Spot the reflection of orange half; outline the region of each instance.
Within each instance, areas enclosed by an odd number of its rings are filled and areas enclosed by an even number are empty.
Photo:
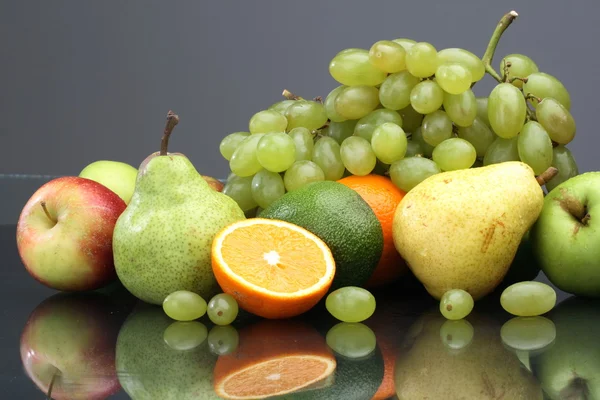
[[[214,371],[214,386],[216,394],[225,399],[256,399],[299,391],[325,379],[332,375],[336,367],[336,361],[324,339],[315,329],[303,322],[284,320],[263,320],[239,332],[239,344],[236,351],[218,358]]]

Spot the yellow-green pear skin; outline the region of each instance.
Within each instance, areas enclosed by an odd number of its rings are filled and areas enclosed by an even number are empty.
[[[396,209],[393,224],[393,236],[395,246],[415,276],[435,299],[439,300],[446,290],[461,289],[469,292],[476,301],[493,291],[508,271],[522,238],[539,216],[545,196],[532,170],[526,163],[511,161],[475,168],[438,173],[427,178],[407,193]]]
[[[198,172],[187,157],[179,153],[169,153],[165,156],[154,152],[140,166],[134,193],[128,206],[118,219],[113,232],[113,253],[116,272],[123,285],[135,296],[148,303],[160,305],[168,294],[178,290],[186,290],[195,292],[208,300],[220,290],[212,271],[211,260],[211,246],[215,234],[229,224],[245,218],[244,213],[233,199],[224,194],[214,190]]]

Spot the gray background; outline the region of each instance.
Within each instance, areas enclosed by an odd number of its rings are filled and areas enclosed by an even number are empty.
[[[328,62],[336,52],[346,47],[368,47],[377,40],[405,37],[432,42],[437,48],[464,47],[481,56],[497,20],[513,7],[520,15],[501,40],[495,60],[495,68],[503,55],[516,51],[531,56],[543,70],[560,78],[572,94],[572,111],[578,125],[578,136],[570,146],[582,171],[598,169],[594,156],[598,142],[597,123],[599,80],[597,42],[600,26],[597,22],[600,4],[597,0],[557,1],[409,1],[191,1],[2,1],[0,5],[0,44],[3,56],[0,65],[0,107],[2,150],[0,173],[77,174],[87,164],[98,159],[122,160],[137,167],[146,155],[159,149],[160,136],[167,110],[174,109],[182,119],[171,143],[171,150],[185,152],[201,173],[221,177],[228,175],[228,164],[217,151],[221,138],[233,131],[246,130],[249,116],[279,100],[284,87],[306,97],[325,96],[336,84],[328,73]],[[474,88],[477,95],[486,95],[494,85],[490,76]]]

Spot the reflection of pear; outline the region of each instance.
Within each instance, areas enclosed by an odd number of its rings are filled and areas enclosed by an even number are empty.
[[[420,328],[414,329],[415,335],[401,351],[396,360],[395,380],[397,395],[400,400],[437,399],[485,400],[490,399],[534,400],[543,398],[540,386],[527,369],[523,368],[516,355],[504,348],[500,338],[500,326],[492,320],[484,319],[473,313],[467,318],[473,327],[474,335],[468,346],[456,351],[448,347],[440,337],[440,331],[447,320],[438,313],[425,314],[416,324]]]
[[[162,308],[146,305],[142,305],[131,314],[124,324],[118,336],[116,352],[117,369],[120,383],[127,394],[134,400],[141,399],[179,400],[196,399],[219,399],[212,389],[212,373],[216,360],[216,356],[210,353],[207,340],[190,350],[173,350],[164,340],[165,330],[174,322],[163,312]]]

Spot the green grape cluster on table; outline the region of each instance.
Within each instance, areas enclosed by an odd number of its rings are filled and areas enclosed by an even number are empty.
[[[532,59],[522,54],[510,54],[501,59],[499,73],[489,73],[499,82],[486,96],[476,96],[472,88],[490,72],[482,59],[469,50],[458,48],[437,49],[434,44],[402,38],[376,41],[369,49],[347,48],[334,55],[329,64],[329,75],[338,83],[324,98],[304,99],[284,90],[285,98],[256,113],[250,118],[247,131],[231,133],[222,139],[220,151],[232,170],[222,191],[235,199],[245,212],[266,207],[278,198],[311,182],[340,179],[346,175],[387,174],[397,187],[407,192],[430,176],[445,171],[474,168],[507,161],[521,161],[528,164],[538,176],[552,166],[560,172],[545,184],[547,191],[578,173],[578,167],[567,145],[575,138],[576,124],[570,112],[571,102],[567,88],[555,77],[541,70]]]

